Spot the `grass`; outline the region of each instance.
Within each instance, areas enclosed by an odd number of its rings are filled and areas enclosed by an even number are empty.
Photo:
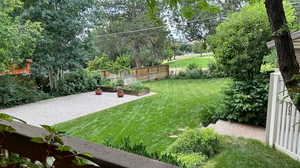
[[[255,140],[251,140],[247,139],[239,138],[226,137],[223,144],[223,148],[220,153],[209,161],[203,168],[300,168],[300,163],[281,153]]]
[[[150,151],[155,151],[162,152],[175,140],[168,136],[182,133],[177,129],[187,127],[191,128],[198,127],[205,117],[212,106],[218,106],[222,98],[222,89],[232,81],[228,79],[212,79],[210,80],[165,80],[150,82],[145,84],[154,92],[159,94],[145,98],[96,113],[77,119],[57,125],[57,128],[64,131],[73,136],[81,138],[98,143],[103,143],[108,140],[112,143],[119,143],[122,138],[129,137],[134,142],[142,142],[147,146]]]
[[[196,64],[201,68],[207,68],[209,64],[210,63],[214,62],[214,58],[212,57],[195,57],[191,58],[185,59],[180,59],[173,62],[167,63],[168,64],[169,64],[171,68],[185,68],[190,64]]]

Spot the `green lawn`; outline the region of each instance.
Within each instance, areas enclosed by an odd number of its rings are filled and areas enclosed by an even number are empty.
[[[169,64],[171,68],[185,68],[190,64],[196,64],[200,67],[203,68],[207,68],[209,64],[210,63],[214,62],[214,57],[193,57],[195,58],[190,58],[178,60],[173,62],[167,63],[168,64]]]
[[[236,138],[226,137],[220,154],[211,159],[203,168],[300,168],[300,163],[281,153],[269,147],[267,147],[258,141],[240,138]]]
[[[190,128],[198,127],[207,113],[208,109],[214,106],[218,106],[220,101],[222,98],[222,89],[230,84],[231,80],[227,79],[214,79],[210,80],[163,80],[146,83],[156,95],[125,104],[103,111],[96,113],[74,120],[60,124],[57,127],[62,130],[73,136],[99,143],[103,143],[104,141],[109,139],[111,143],[117,143],[125,137],[130,137],[133,142],[143,142],[152,151],[163,151],[175,140],[169,137],[169,135],[180,133],[179,128],[191,127]]]

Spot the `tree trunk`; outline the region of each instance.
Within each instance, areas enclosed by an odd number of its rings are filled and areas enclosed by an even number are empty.
[[[277,51],[279,67],[287,88],[288,88],[289,93],[293,100],[298,110],[300,109],[300,101],[299,97],[300,89],[300,82],[299,65],[297,61],[294,48],[293,43],[286,19],[286,18],[283,6],[283,0],[266,0],[265,3],[269,19],[273,33],[273,36],[275,43]]]

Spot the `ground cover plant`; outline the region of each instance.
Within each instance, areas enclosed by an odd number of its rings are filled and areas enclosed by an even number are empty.
[[[156,95],[118,106],[113,108],[89,115],[81,118],[57,125],[60,130],[66,131],[70,135],[99,143],[103,143],[107,139],[111,139],[111,143],[119,143],[125,137],[130,137],[133,142],[142,142],[147,146],[150,151],[163,151],[175,140],[169,136],[182,133],[179,129],[188,127],[193,128],[198,127],[201,122],[205,119],[210,110],[214,110],[214,107],[221,103],[222,97],[222,90],[230,84],[232,80],[226,79],[212,79],[208,80],[164,80],[151,82],[144,84],[157,94]]]
[[[197,67],[204,68],[208,68],[208,66],[209,64],[214,62],[214,57],[195,57],[193,58],[183,59],[177,60],[173,62],[167,63],[168,64],[169,64],[171,68],[186,68],[191,64],[195,64],[199,66]]]

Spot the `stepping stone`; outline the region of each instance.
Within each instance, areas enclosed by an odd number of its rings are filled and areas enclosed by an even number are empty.
[[[207,127],[214,129],[218,134],[223,135],[234,136],[247,138],[254,139],[258,140],[264,143],[265,143],[266,139],[265,132],[265,128],[257,126],[255,126],[244,124],[226,121],[220,120],[215,124],[211,124]]]
[[[179,128],[176,130],[181,131],[185,131],[189,129],[187,128]]]
[[[178,135],[171,135],[168,137],[173,138],[178,138],[180,136]]]

